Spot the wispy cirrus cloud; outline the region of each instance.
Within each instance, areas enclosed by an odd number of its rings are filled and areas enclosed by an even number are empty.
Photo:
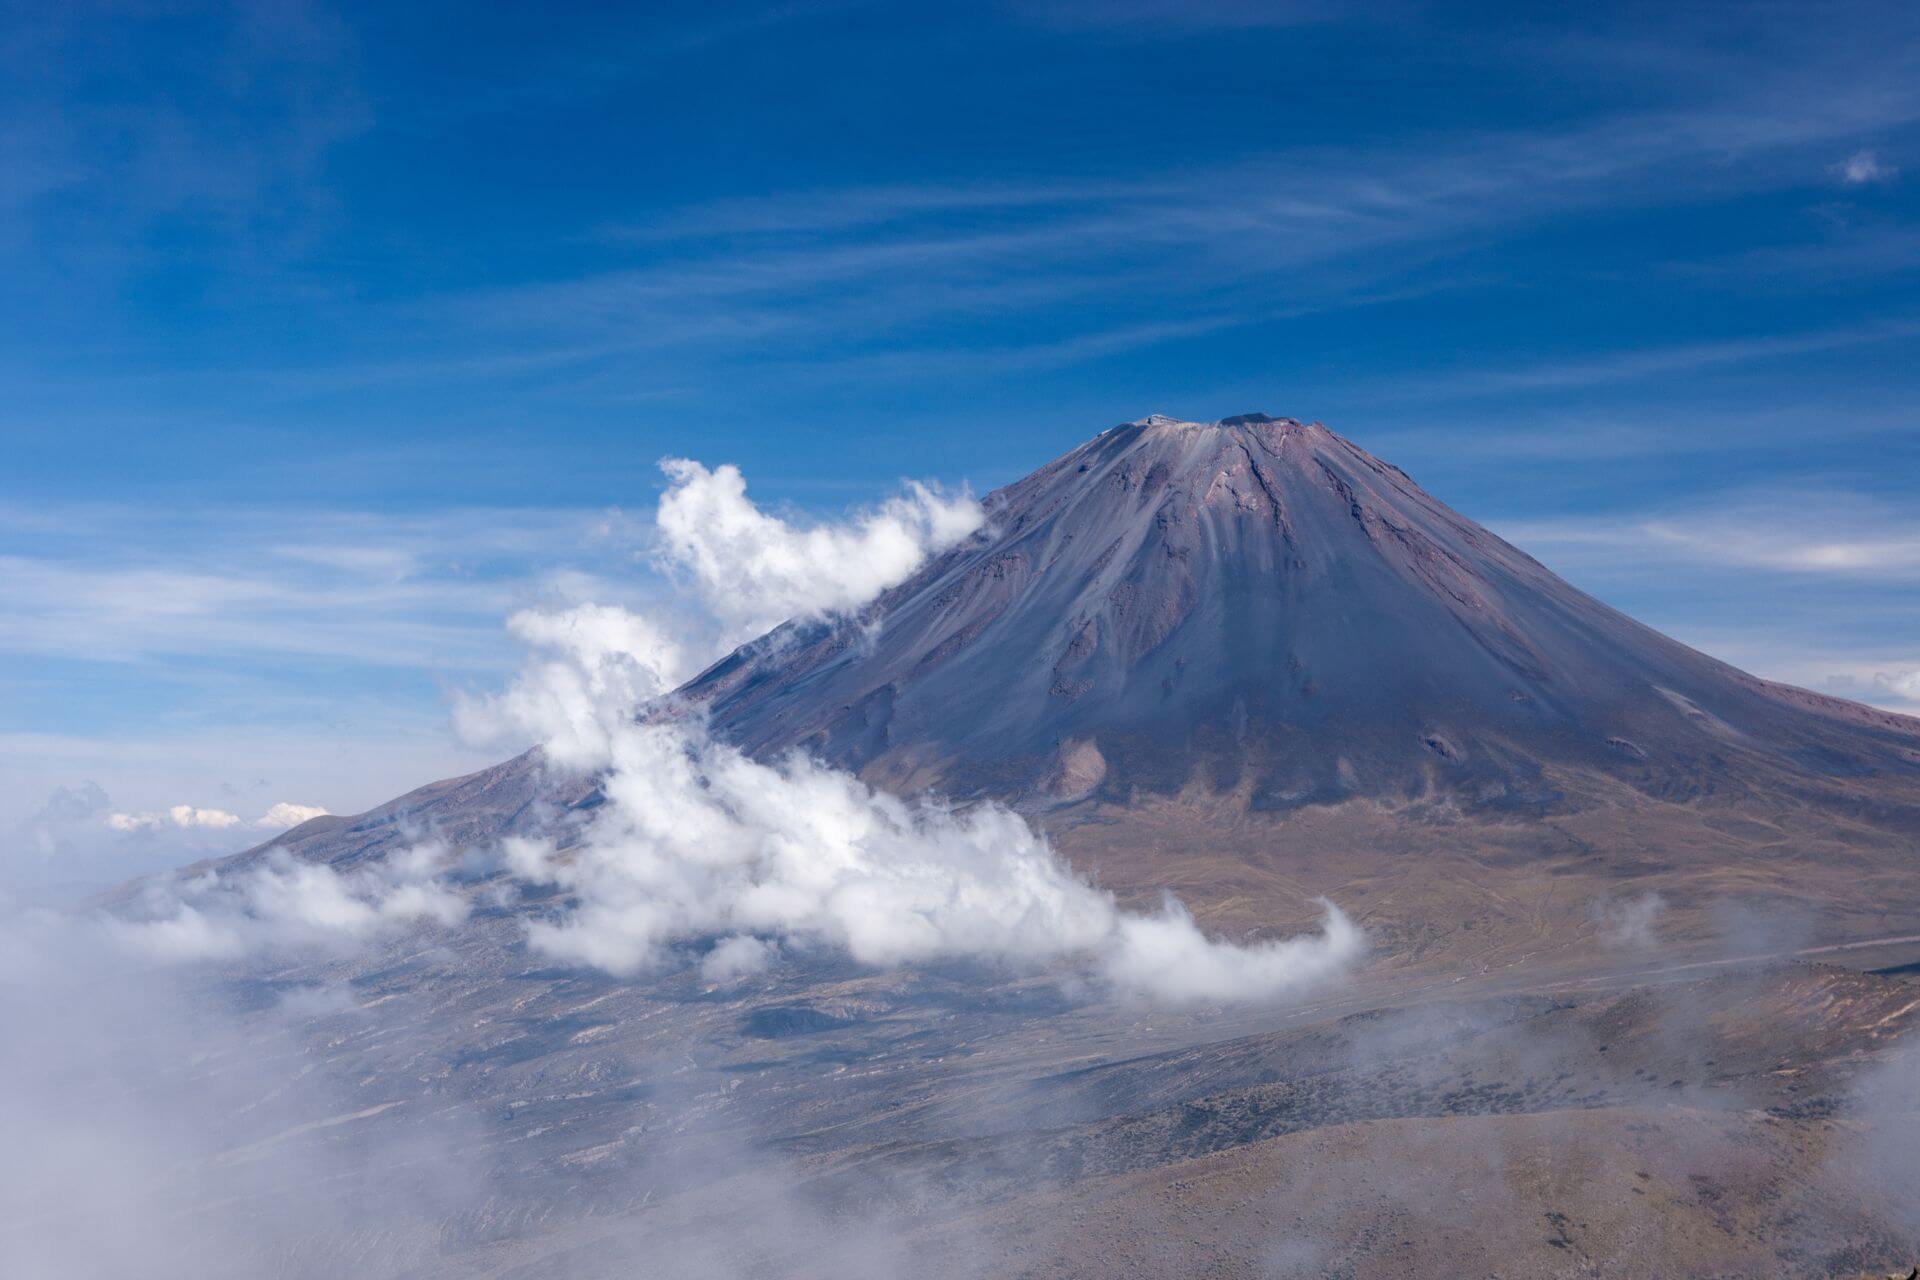
[[[938,182],[814,189],[698,204],[603,233],[633,259],[618,268],[448,297],[434,306],[457,324],[564,347],[613,343],[637,371],[650,351],[707,349],[731,361],[742,347],[858,380],[919,345],[977,359],[978,368],[1021,368],[1027,343],[1067,360],[1091,360],[1185,336],[1178,324],[1135,315],[1143,300],[1210,329],[1260,323],[1285,310],[1365,305],[1373,294],[1549,219],[1791,189],[1819,174],[1821,145],[1920,120],[1920,91],[1875,78],[1837,92],[1828,84],[1774,83],[1766,96],[1735,90],[1697,105],[1545,129],[1457,135],[1431,145],[1284,151],[1201,168],[1023,184]],[[1516,388],[1661,373],[1665,364],[1552,368],[1514,375]],[[1669,356],[1680,363],[1760,358],[1737,339]],[[1025,322],[984,342],[955,328],[1018,315]],[[1787,349],[1814,339],[1765,337]]]
[[[555,510],[472,510],[401,516],[349,511],[275,512],[262,509],[199,513],[189,520],[131,507],[0,507],[0,532],[10,550],[0,557],[10,588],[0,603],[0,652],[124,663],[158,655],[210,658],[270,654],[405,664],[435,661],[451,669],[494,669],[503,661],[491,637],[503,612],[556,587],[559,566],[622,568],[635,550],[618,531],[619,513]]]
[[[1012,10],[1032,21],[1066,30],[1139,30],[1149,33],[1175,31],[1207,32],[1292,27],[1306,24],[1356,18],[1376,18],[1401,6],[1359,6],[1339,0],[1014,0]]]
[[[1844,445],[1847,456],[1864,456],[1873,441],[1905,432],[1916,424],[1916,412],[1896,396],[1885,403],[1860,402],[1839,415],[1829,403],[1768,398],[1748,402],[1715,396],[1711,404],[1675,402],[1657,395],[1634,397],[1613,408],[1574,407],[1548,401],[1492,420],[1471,407],[1424,415],[1418,426],[1388,426],[1364,433],[1369,450],[1425,472],[1429,466],[1470,464],[1475,473],[1486,476],[1489,463],[1511,469],[1643,462],[1654,457],[1696,464],[1714,454],[1747,454],[1761,449],[1778,458],[1794,448],[1818,450]]]
[[[1901,317],[1814,331],[1655,346],[1505,370],[1477,370],[1433,381],[1411,380],[1404,389],[1406,395],[1467,394],[1498,394],[1557,391],[1606,385],[1727,366],[1920,339],[1920,319]]]
[[[1910,639],[1920,634],[1920,598],[1910,587],[1920,583],[1920,522],[1904,507],[1867,492],[1803,488],[1733,493],[1679,507],[1565,517],[1489,521],[1490,526],[1578,585],[1670,635],[1760,676],[1901,710],[1920,709],[1920,648]]]
[[[1500,524],[1502,535],[1544,554],[1611,566],[1643,565],[1648,557],[1768,571],[1776,574],[1866,580],[1920,581],[1920,521],[1865,494],[1817,491],[1732,497],[1710,508],[1511,522]]]

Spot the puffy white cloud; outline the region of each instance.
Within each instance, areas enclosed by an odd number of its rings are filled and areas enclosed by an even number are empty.
[[[1356,958],[1364,947],[1358,930],[1329,904],[1322,936],[1246,946],[1209,940],[1175,902],[1153,916],[1122,912],[1110,896],[1077,877],[1021,816],[993,804],[957,809],[932,801],[906,802],[799,754],[765,765],[706,735],[696,722],[626,724],[614,737],[603,805],[582,842],[561,852],[535,841],[509,841],[504,860],[515,875],[567,888],[575,904],[562,917],[529,924],[530,945],[556,959],[626,975],[667,964],[674,946],[718,934],[725,938],[702,964],[708,978],[725,981],[767,962],[766,941],[833,947],[877,967],[946,958],[967,958],[1027,968],[1078,963],[1122,992],[1167,1001],[1262,999],[1328,977]]]
[[[930,554],[951,546],[979,528],[985,517],[967,494],[950,498],[920,484],[848,521],[800,527],[761,511],[747,498],[740,470],[728,464],[710,470],[697,462],[671,458],[661,464],[671,482],[655,513],[659,563],[689,594],[664,620],[603,603],[514,613],[508,630],[536,655],[504,693],[456,701],[455,728],[467,742],[497,746],[538,741],[558,765],[583,769],[605,766],[610,757],[612,737],[640,704],[672,689],[729,649],[790,619],[854,610],[911,574]]]
[[[664,564],[683,575],[703,602],[726,627],[731,644],[749,639],[791,618],[854,609],[911,575],[929,556],[956,544],[984,524],[982,509],[965,493],[950,498],[919,483],[848,524],[799,527],[761,511],[746,496],[744,479],[737,467],[725,464],[712,470],[687,459],[667,459],[660,464],[671,481],[656,514]]]
[[[718,942],[701,960],[701,973],[711,982],[728,982],[760,972],[770,965],[778,953],[778,945],[749,935],[733,935]]]
[[[137,907],[130,915],[103,917],[100,925],[121,947],[147,958],[165,961],[228,960],[252,953],[352,945],[423,921],[447,927],[467,918],[468,899],[437,877],[447,853],[442,846],[427,844],[345,873],[276,853],[252,868],[231,872],[213,872],[188,880],[150,883]]]
[[[124,813],[120,812],[110,813],[105,820],[112,830],[124,832],[154,830],[169,826],[179,829],[227,829],[241,825],[242,820],[236,815],[226,810],[203,808],[183,804],[173,806],[164,812]]]
[[[604,786],[608,799],[583,844],[561,859],[517,850],[517,866],[572,889],[580,904],[563,922],[533,925],[534,944],[555,956],[623,973],[655,966],[670,943],[714,933],[770,934],[841,947],[863,962],[883,964],[981,952],[1036,958],[1098,943],[1107,931],[1110,908],[1103,896],[1069,876],[1024,822],[1006,810],[985,807],[962,813],[878,794],[851,776],[796,756],[774,766],[759,764],[687,723],[635,724],[618,736]]]
[[[261,829],[287,829],[328,813],[325,808],[280,801],[270,807],[262,816],[247,824],[238,815],[221,809],[201,808],[184,804],[172,806],[165,811],[133,812],[113,812],[106,815],[105,823],[112,830],[131,833],[171,828],[181,830],[227,830],[245,826]]]
[[[693,673],[683,647],[647,618],[615,606],[587,604],[560,612],[522,611],[508,619],[509,631],[540,656],[528,664],[506,692],[488,697],[460,699],[455,706],[455,726],[464,738],[475,743],[538,740],[555,763],[568,768],[597,768],[609,759],[611,737],[641,703],[671,689]]]
[[[265,829],[289,829],[321,816],[327,816],[329,811],[322,807],[282,802],[273,805],[259,818],[252,823],[253,827]]]
[[[168,811],[168,817],[174,826],[182,828],[201,828],[224,829],[240,825],[241,819],[233,813],[218,809],[204,809],[185,804],[172,806]]]
[[[1331,902],[1323,901],[1322,934],[1242,945],[1207,939],[1178,902],[1172,900],[1156,915],[1118,914],[1114,938],[1100,956],[1104,977],[1120,990],[1170,1002],[1213,1001],[1256,1001],[1335,977],[1365,952],[1365,937],[1356,925]]]

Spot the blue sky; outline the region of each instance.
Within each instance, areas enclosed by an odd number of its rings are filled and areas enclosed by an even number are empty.
[[[1920,15],[1907,5],[1540,6],[1013,0],[1001,5],[745,4],[610,6],[7,5],[0,54],[0,740],[0,831],[30,820],[56,788],[96,781],[121,807],[308,802],[347,812],[485,758],[449,734],[448,697],[499,683],[516,659],[499,622],[517,606],[559,598],[649,598],[643,538],[664,454],[740,464],[758,499],[826,517],[883,497],[906,476],[989,490],[1115,422],[1157,411],[1201,419],[1254,410],[1322,419],[1613,604],[1758,673],[1920,710]]]

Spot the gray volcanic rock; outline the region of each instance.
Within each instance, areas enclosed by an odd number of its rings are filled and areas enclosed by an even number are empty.
[[[788,626],[728,657],[682,691],[707,707],[717,730],[755,754],[800,747],[888,787],[1018,799],[1099,797],[1111,801],[1198,784],[1220,792],[1247,786],[1254,807],[1283,808],[1359,796],[1406,798],[1442,791],[1475,806],[1543,810],[1559,803],[1553,766],[1600,771],[1667,798],[1756,785],[1818,786],[1819,779],[1920,773],[1920,722],[1757,680],[1648,629],[1568,585],[1530,557],[1428,495],[1407,475],[1318,424],[1251,414],[1206,424],[1155,416],[1114,428],[986,499],[990,525],[850,620]]]

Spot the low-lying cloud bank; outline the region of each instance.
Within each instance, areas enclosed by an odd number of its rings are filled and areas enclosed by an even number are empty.
[[[450,858],[444,846],[426,844],[344,873],[274,852],[259,866],[226,875],[216,872],[148,887],[143,899],[127,912],[102,917],[99,924],[120,947],[146,958],[163,961],[232,960],[255,952],[351,946],[423,921],[448,927],[464,920],[471,910],[467,897],[447,883],[442,874]]]
[[[1245,946],[1207,939],[1176,902],[1149,916],[1125,912],[1106,894],[1075,875],[1024,818],[996,804],[958,810],[932,800],[904,801],[800,754],[761,764],[685,723],[634,724],[612,737],[603,783],[607,800],[580,845],[560,854],[548,843],[513,839],[505,848],[506,863],[520,879],[558,884],[578,903],[561,918],[529,925],[530,944],[557,959],[625,974],[661,967],[675,945],[718,936],[707,965],[710,978],[737,977],[772,960],[780,945],[830,946],[876,967],[956,957],[1028,968],[1079,960],[1119,992],[1162,1000],[1258,1000],[1331,975],[1361,952],[1361,934],[1338,909],[1327,903],[1324,936]]]
[[[723,651],[789,617],[833,617],[856,609],[983,525],[979,505],[920,487],[844,524],[798,528],[753,506],[738,470],[671,459],[657,519],[662,557],[704,623],[652,618],[604,604],[515,614],[508,626],[531,652],[522,674],[505,692],[460,703],[455,719],[468,735],[538,740],[551,767],[600,776],[606,801],[569,845],[514,838],[496,852],[513,883],[560,886],[570,903],[557,915],[528,923],[529,944],[555,959],[624,975],[658,969],[700,952],[706,977],[731,982],[776,961],[786,948],[834,948],[873,966],[959,958],[1025,969],[1069,964],[1117,993],[1172,1002],[1261,1000],[1336,974],[1364,951],[1362,933],[1329,902],[1320,935],[1243,945],[1208,938],[1175,900],[1153,913],[1130,912],[1071,870],[1023,817],[993,803],[956,808],[932,799],[902,800],[800,754],[761,763],[712,736],[693,708],[665,708],[642,723],[637,714]],[[145,920],[119,926],[121,940],[157,956],[232,957],[256,945],[312,944],[366,936],[414,921],[458,922],[467,900],[436,876],[453,855],[432,847],[348,874],[282,859],[237,877],[189,882],[172,905],[149,902]]]

